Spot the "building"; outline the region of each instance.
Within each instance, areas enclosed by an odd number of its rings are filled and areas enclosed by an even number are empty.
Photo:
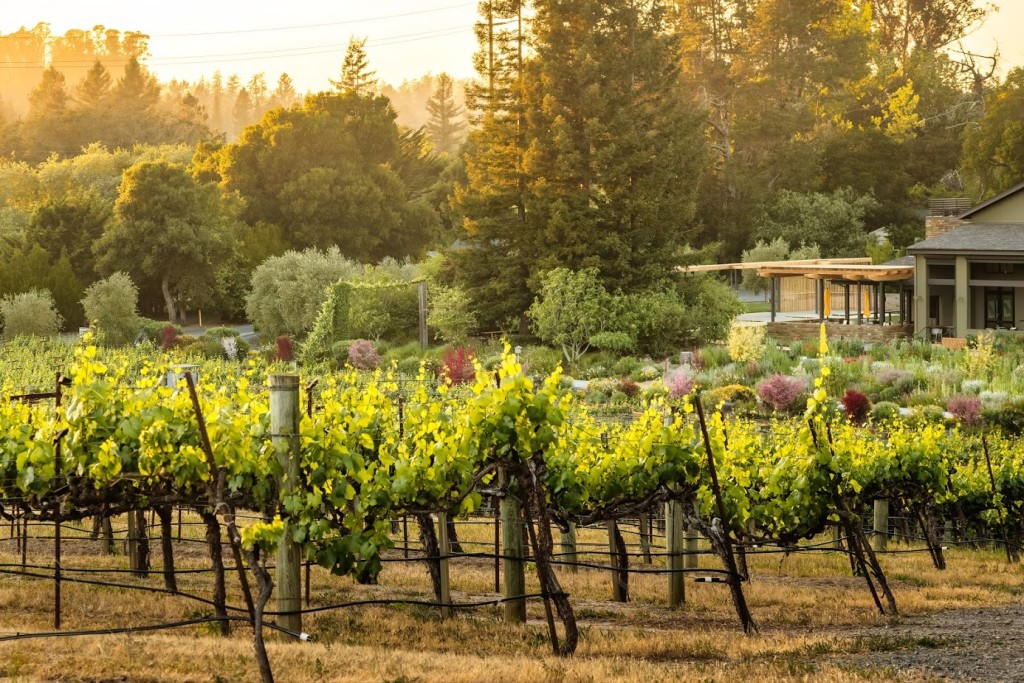
[[[908,253],[914,260],[913,320],[916,334],[923,336],[948,336],[963,337],[982,329],[1024,329],[1024,182],[981,204],[957,213],[963,207],[958,200],[944,200],[933,203],[931,215],[926,221],[926,239],[908,248]]]

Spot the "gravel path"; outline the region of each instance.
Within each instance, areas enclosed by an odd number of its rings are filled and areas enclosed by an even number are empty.
[[[951,611],[920,617],[903,618],[895,625],[854,631],[851,635],[878,639],[879,649],[849,659],[850,663],[863,668],[891,668],[897,670],[916,670],[947,680],[989,682],[1024,681],[1024,604],[1005,607]],[[910,648],[886,650],[886,643],[901,644],[915,643]]]

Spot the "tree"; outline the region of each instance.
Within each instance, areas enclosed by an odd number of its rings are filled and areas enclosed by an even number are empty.
[[[158,161],[139,163],[125,171],[114,211],[114,219],[96,246],[100,270],[110,273],[121,270],[159,284],[169,321],[176,322],[180,297],[186,292],[197,294],[196,283],[210,284],[216,264],[233,252],[236,236],[236,226],[220,200],[220,194],[215,187],[196,182],[182,165]]]
[[[444,341],[453,344],[464,344],[477,325],[477,320],[470,307],[471,299],[460,287],[440,288],[430,294],[430,302],[428,308],[428,325],[434,329],[436,335]]]
[[[64,75],[52,66],[45,70],[39,83],[29,96],[29,111],[22,124],[21,139],[25,158],[31,161],[40,161],[54,151],[62,155],[71,155],[76,151],[72,148],[77,137],[72,122],[72,114]]]
[[[460,143],[460,135],[466,124],[462,119],[463,112],[461,107],[456,104],[454,92],[454,82],[449,74],[442,72],[437,79],[437,84],[433,94],[426,104],[429,119],[426,127],[427,133],[433,145],[440,153],[453,154]]]
[[[101,61],[97,59],[87,73],[85,77],[76,88],[76,94],[78,102],[85,107],[96,107],[104,103],[111,94],[112,88],[112,77]]]
[[[386,98],[359,94],[338,95],[323,93],[308,98],[302,107],[269,111],[258,123],[247,128],[237,143],[226,147],[222,153],[220,170],[224,185],[245,199],[244,218],[251,226],[260,221],[280,227],[282,236],[292,248],[338,246],[347,256],[362,262],[378,261],[387,255],[402,258],[418,254],[434,236],[438,216],[419,196],[437,180],[417,170],[427,153],[419,145],[407,145],[394,121],[395,115]]]
[[[817,244],[803,245],[792,250],[790,244],[782,237],[778,237],[771,241],[759,240],[751,249],[743,251],[742,262],[749,263],[776,261],[816,259],[820,258],[820,250]],[[768,281],[758,276],[755,269],[743,270],[742,287],[748,291],[756,293],[764,292],[768,287]]]
[[[857,195],[848,188],[828,194],[820,193],[799,193],[784,190],[778,193],[775,201],[764,206],[756,224],[755,235],[760,239],[767,240],[781,238],[792,248],[813,244],[819,245],[822,256],[827,258],[862,255],[866,233],[864,218],[867,211],[877,205],[870,195]]]
[[[376,72],[369,69],[369,64],[365,48],[366,38],[360,39],[352,37],[349,42],[342,66],[339,80],[330,79],[330,82],[340,94],[371,94],[376,89],[377,81],[374,77]]]
[[[102,236],[104,228],[112,215],[112,206],[89,189],[75,191],[60,197],[51,197],[38,205],[32,215],[26,235],[29,241],[43,247],[55,261],[63,254],[67,256],[74,272],[80,279],[92,280],[95,272],[95,257],[92,250],[95,242]]]
[[[606,330],[611,298],[599,279],[597,269],[593,268],[575,272],[564,268],[557,268],[543,275],[539,295],[528,311],[537,335],[546,342],[560,346],[569,366],[574,366],[591,345],[594,336]]]
[[[116,272],[107,278],[96,282],[86,290],[82,303],[87,318],[92,326],[97,329],[99,339],[102,343],[112,346],[122,346],[131,342],[139,330],[139,318],[137,310],[138,290],[128,275],[122,272]]]
[[[287,108],[293,106],[299,99],[299,95],[295,89],[291,77],[286,73],[282,73],[279,77],[275,88],[270,97],[268,109],[274,109],[279,107],[283,107]]]
[[[1024,180],[1024,68],[1017,68],[1010,71],[1003,83],[987,97],[985,115],[978,123],[967,131],[964,149],[964,165],[969,177],[969,185],[976,199],[982,199],[1006,190]]]

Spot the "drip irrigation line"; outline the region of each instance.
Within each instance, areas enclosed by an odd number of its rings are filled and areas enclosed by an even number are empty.
[[[385,605],[394,605],[399,604],[441,608],[464,609],[476,608],[497,605],[509,602],[558,597],[569,597],[568,593],[563,592],[555,593],[546,593],[542,592],[510,597],[497,598],[483,601],[467,602],[440,602],[410,599],[373,599],[341,603],[289,611],[267,611],[263,613],[268,616],[283,616],[301,614],[308,614],[360,606]]]
[[[71,631],[63,631],[20,633],[8,635],[0,635],[0,642],[42,638],[54,638],[111,635],[145,632],[170,629],[206,623],[231,621],[251,623],[250,618],[238,616],[215,616],[198,618],[181,621],[139,626]],[[277,631],[291,635],[301,640],[308,640],[308,636],[303,639],[304,634],[279,626],[272,622],[264,622],[264,626]]]

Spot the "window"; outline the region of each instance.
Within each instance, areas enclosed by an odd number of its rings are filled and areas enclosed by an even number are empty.
[[[1010,263],[985,263],[985,274],[1010,274],[1014,273],[1014,264]]]
[[[1008,329],[1016,326],[1015,313],[1015,289],[1009,288],[985,288],[985,327],[989,329]]]

